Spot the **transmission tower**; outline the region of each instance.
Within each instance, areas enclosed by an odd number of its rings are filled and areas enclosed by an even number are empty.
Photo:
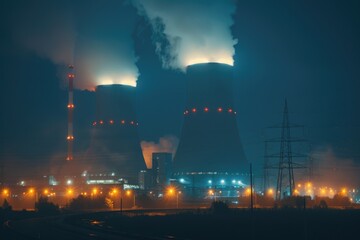
[[[287,100],[285,100],[285,105],[283,114],[283,118],[281,136],[280,151],[280,155],[278,169],[277,185],[276,192],[276,200],[280,200],[284,186],[285,188],[288,184],[290,196],[295,188],[295,183],[293,169],[291,144],[290,131],[288,115],[288,111]],[[287,176],[287,182],[285,181]]]
[[[295,138],[291,137],[291,128],[304,128],[304,126],[291,124],[289,123],[288,110],[287,100],[285,100],[285,104],[283,114],[283,119],[282,124],[267,128],[267,129],[271,129],[276,128],[281,129],[281,134],[280,138],[271,138],[265,140],[264,170],[264,193],[269,186],[270,174],[270,169],[277,169],[276,184],[276,195],[275,193],[276,200],[280,200],[284,196],[285,190],[290,196],[294,193],[295,187],[294,173],[294,169],[305,168],[305,166],[297,163],[293,163],[293,158],[305,158],[308,156],[304,154],[294,153],[292,150],[292,142],[308,142],[302,138]],[[268,149],[270,143],[279,143],[280,148],[280,152],[275,154],[269,154]],[[274,158],[279,161],[276,163],[271,163],[269,159]]]

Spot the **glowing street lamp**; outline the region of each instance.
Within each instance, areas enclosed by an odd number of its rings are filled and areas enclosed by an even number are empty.
[[[274,190],[271,188],[270,187],[267,191],[267,195],[271,197],[275,196],[274,195]]]
[[[135,209],[136,205],[136,196],[135,192],[131,193],[133,192],[131,190],[127,190],[126,193],[127,196],[129,197],[133,194],[133,206]]]
[[[34,195],[34,211],[35,209],[35,208],[37,200],[37,193],[34,188],[30,188],[28,191],[28,193],[30,196]]]
[[[10,197],[9,196],[9,192],[10,193],[9,189],[3,189],[2,194],[4,198]]]
[[[170,187],[167,192],[168,192],[169,197],[170,196],[174,196],[172,195],[176,194],[176,205],[178,209],[179,207],[179,194],[181,194],[181,191],[176,191],[176,189],[172,187]]]

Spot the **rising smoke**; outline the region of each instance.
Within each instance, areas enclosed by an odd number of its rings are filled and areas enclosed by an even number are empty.
[[[176,0],[172,1],[152,0],[132,0],[133,3],[137,8],[140,14],[146,17],[153,27],[154,37],[153,39],[156,50],[165,68],[183,69],[184,70],[186,66],[197,63],[212,62],[218,62],[233,65],[234,46],[238,41],[232,37],[230,27],[233,23],[232,15],[236,9],[236,5],[234,0]]]
[[[77,1],[66,0],[61,1],[35,0],[33,1],[23,1],[20,8],[17,3],[10,6],[12,13],[14,25],[14,37],[17,43],[43,57],[49,59],[58,66],[61,71],[59,78],[65,79],[68,64],[74,64],[76,76],[75,87],[82,89],[93,90],[96,85],[118,83],[135,86],[139,73],[135,64],[136,58],[133,49],[133,43],[131,35],[138,17],[133,6],[123,1],[111,0],[103,1],[99,0]]]
[[[353,186],[357,186],[359,181],[360,181],[360,177],[358,173],[360,166],[355,164],[353,160],[349,158],[337,156],[331,147],[327,146],[314,150],[311,155],[313,159],[313,179],[318,185],[329,186],[340,188],[347,186],[349,187]]]
[[[157,143],[150,141],[141,141],[141,146],[146,165],[148,168],[152,168],[152,153],[157,152],[169,152],[173,154],[174,157],[179,141],[177,137],[173,136],[169,135],[171,136],[165,136],[160,138],[158,143]]]
[[[22,1],[21,7],[16,6],[17,1],[11,8],[14,26],[13,29],[14,39],[27,48],[33,51],[42,57],[48,58],[56,64],[72,64],[75,45],[75,39],[76,33],[74,25],[73,12],[71,5],[71,1],[58,1],[36,0],[34,1]]]

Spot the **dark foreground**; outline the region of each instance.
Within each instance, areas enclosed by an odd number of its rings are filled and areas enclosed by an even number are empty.
[[[246,209],[232,209],[224,212],[216,212],[208,210],[187,210],[175,213],[158,210],[146,212],[142,211],[133,211],[122,214],[118,212],[105,212],[78,214],[44,218],[38,218],[19,221],[5,222],[0,239],[87,239],[339,239],[359,239],[360,210],[335,210],[331,209],[317,210],[310,209],[306,210],[284,209],[272,210],[256,209],[252,212]]]

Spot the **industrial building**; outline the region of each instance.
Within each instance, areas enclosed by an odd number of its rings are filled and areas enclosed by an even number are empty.
[[[152,154],[152,164],[153,182],[153,186],[156,187],[163,187],[169,185],[172,174],[172,153],[164,152],[157,152]]]

